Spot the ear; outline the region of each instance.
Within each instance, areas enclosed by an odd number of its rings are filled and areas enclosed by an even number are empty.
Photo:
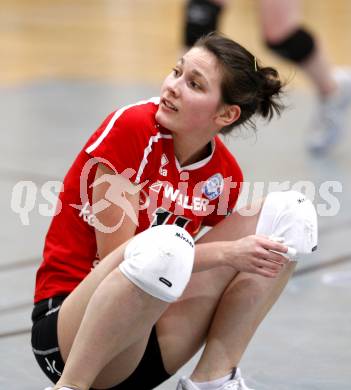
[[[216,123],[222,128],[231,124],[238,120],[241,114],[241,110],[239,106],[237,105],[230,105],[224,104],[220,109],[215,119]]]

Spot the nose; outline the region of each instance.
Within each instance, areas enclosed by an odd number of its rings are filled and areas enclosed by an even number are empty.
[[[167,89],[170,94],[175,97],[177,97],[180,95],[181,85],[180,85],[181,83],[180,78],[173,78],[171,81],[170,79],[167,85]]]

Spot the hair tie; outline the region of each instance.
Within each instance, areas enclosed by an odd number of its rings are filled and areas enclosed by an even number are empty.
[[[258,70],[257,65],[257,60],[255,56],[254,58],[254,64],[255,72],[259,71]]]

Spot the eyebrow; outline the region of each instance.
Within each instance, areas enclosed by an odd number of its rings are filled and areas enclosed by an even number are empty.
[[[196,76],[201,77],[208,85],[208,80],[206,78],[202,73],[195,69],[194,69],[190,72]],[[178,62],[179,64],[179,61],[181,65],[184,65],[185,62],[184,57],[181,57]]]

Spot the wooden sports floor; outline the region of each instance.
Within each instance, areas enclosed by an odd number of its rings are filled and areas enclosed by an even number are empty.
[[[0,241],[2,253],[0,260],[0,390],[41,390],[50,383],[36,365],[30,349],[30,320],[35,272],[40,261],[44,237],[50,222],[44,211],[48,203],[41,192],[48,181],[61,180],[82,145],[108,113],[117,108],[158,94],[160,84],[181,52],[181,28],[184,2],[180,0],[0,0],[0,157],[1,190],[0,195]],[[283,295],[259,329],[240,365],[249,386],[257,390],[351,390],[351,251],[350,247],[351,227],[351,111],[345,122],[346,131],[343,140],[329,155],[319,158],[312,157],[306,151],[305,140],[316,103],[314,91],[302,73],[269,53],[261,43],[255,0],[233,0],[223,16],[222,31],[251,49],[264,63],[276,66],[285,78],[290,80],[286,98],[288,108],[280,118],[267,125],[259,123],[257,136],[230,137],[225,140],[243,168],[247,184],[259,183],[266,192],[270,183],[284,184],[289,188],[308,189],[320,212],[319,251],[307,258],[303,258]],[[309,0],[303,2],[304,18],[307,26],[317,32],[333,64],[351,66],[351,0]],[[195,358],[158,390],[175,390],[178,376],[190,373],[195,363]],[[30,191],[15,201],[14,188],[20,182],[26,182]],[[30,194],[32,203],[25,204]],[[26,204],[27,212],[20,214]],[[338,207],[330,209],[331,202]]]

